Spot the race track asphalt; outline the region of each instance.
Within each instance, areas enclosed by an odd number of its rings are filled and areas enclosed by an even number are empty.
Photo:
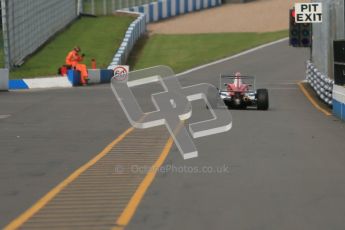
[[[345,125],[332,116],[327,116],[316,110],[298,88],[296,82],[305,78],[305,61],[309,55],[307,50],[289,48],[286,41],[237,58],[196,71],[180,77],[181,85],[189,85],[201,82],[217,83],[219,73],[233,73],[239,70],[242,74],[256,75],[258,87],[265,87],[269,89],[271,107],[269,111],[232,111],[233,119],[233,128],[227,133],[200,138],[195,140],[199,153],[199,158],[184,161],[175,147],[172,149],[164,165],[169,173],[159,173],[145,196],[127,229],[239,229],[243,230],[310,229],[345,229],[345,185],[344,181],[345,169]],[[202,103],[194,103],[192,120],[201,120],[205,113]],[[197,173],[190,167],[197,167],[201,171],[205,165],[210,170],[225,166],[230,168],[218,173]]]
[[[130,126],[127,120],[110,89],[109,84],[91,87],[67,89],[6,92],[0,93],[0,115],[11,115],[7,118],[0,119],[0,228],[24,211],[74,171],[93,157],[125,130]]]
[[[305,77],[305,62],[308,57],[308,50],[289,48],[285,41],[236,58],[195,71],[179,77],[181,84],[185,86],[203,82],[208,82],[217,85],[220,73],[232,73],[240,71],[243,75],[256,75],[258,87],[265,87],[269,89],[271,107],[269,111],[244,110],[232,110],[233,120],[233,127],[229,132],[196,139],[195,144],[199,151],[199,158],[183,160],[176,148],[172,148],[164,166],[175,168],[167,173],[158,173],[156,179],[147,192],[127,229],[304,229],[344,229],[345,199],[345,124],[332,116],[327,116],[315,109],[299,89],[296,83]],[[109,143],[130,126],[116,101],[108,84],[94,87],[0,93],[0,228],[25,210],[57,184],[103,149]],[[160,90],[157,86],[139,87],[134,93],[146,112],[154,107],[148,99],[150,94]],[[197,101],[193,106],[192,121],[198,121],[210,116],[203,103]],[[216,173],[195,173],[183,171],[184,166],[213,169],[225,167],[225,171]]]

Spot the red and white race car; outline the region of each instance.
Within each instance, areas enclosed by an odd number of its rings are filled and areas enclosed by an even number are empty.
[[[220,75],[220,82],[219,95],[229,109],[232,108],[239,108],[244,109],[250,106],[256,106],[258,110],[268,110],[269,106],[269,98],[267,89],[257,89],[256,91],[255,84],[255,77],[243,76],[238,72],[234,76]]]

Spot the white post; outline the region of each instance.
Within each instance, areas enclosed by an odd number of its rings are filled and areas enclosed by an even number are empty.
[[[77,15],[79,16],[83,11],[83,0],[78,0],[77,5]]]
[[[107,0],[103,0],[103,14],[106,15],[107,15]]]
[[[116,9],[115,2],[115,0],[112,0],[112,13],[114,13]]]
[[[119,2],[118,6],[120,8],[118,9],[123,9],[123,7],[122,0],[118,0]]]
[[[91,0],[91,14],[95,15],[95,4],[94,0]]]

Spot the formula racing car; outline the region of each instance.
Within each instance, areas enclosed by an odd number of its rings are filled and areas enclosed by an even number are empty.
[[[235,76],[221,75],[220,78],[219,97],[223,100],[225,104],[229,109],[232,108],[245,109],[249,106],[255,106],[259,110],[267,110],[269,107],[269,98],[267,89],[255,89],[255,77],[245,76],[241,76],[241,73],[236,73]]]

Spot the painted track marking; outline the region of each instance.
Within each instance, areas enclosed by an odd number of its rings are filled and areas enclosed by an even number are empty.
[[[115,146],[134,130],[134,128],[129,128],[112,142],[98,154],[92,159],[88,162],[75,171],[69,176],[55,187],[51,190],[27,210],[7,225],[3,230],[10,230],[19,228],[22,225],[30,218],[41,209],[58,194],[67,186],[77,178],[85,171],[96,163],[101,159]]]
[[[302,81],[297,83],[299,84],[298,85],[301,90],[307,98],[315,108],[323,113],[327,116],[331,116],[333,114],[329,112],[321,107],[318,103],[309,93],[305,88],[302,83],[304,82]]]
[[[117,230],[127,226],[130,221],[135,213],[135,212],[145,193],[153,181],[156,175],[157,171],[157,170],[164,162],[171,148],[173,143],[173,139],[170,137],[165,146],[161,154],[157,160],[151,167],[151,168],[144,179],[141,183],[124,210],[116,222],[117,226],[112,230]]]

